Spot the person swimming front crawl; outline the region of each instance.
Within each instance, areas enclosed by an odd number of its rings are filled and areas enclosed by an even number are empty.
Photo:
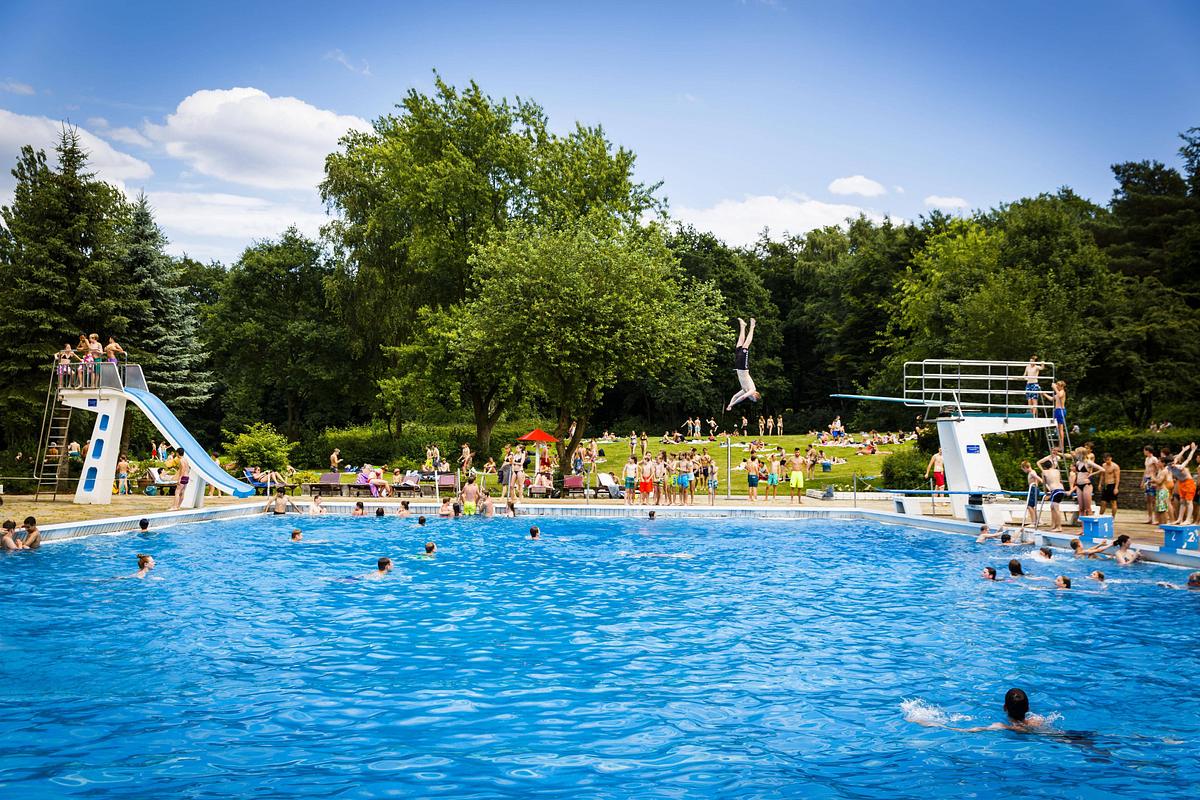
[[[380,557],[377,562],[377,570],[373,571],[362,576],[363,580],[379,580],[386,577],[393,567],[391,559],[386,557]]]
[[[747,399],[757,403],[761,398],[761,393],[757,390],[753,380],[750,375],[748,366],[749,348],[752,342],[757,321],[752,317],[748,331],[744,319],[738,318],[739,328],[739,334],[734,353],[734,367],[741,388],[731,399],[726,408],[727,412],[732,410],[733,406]]]

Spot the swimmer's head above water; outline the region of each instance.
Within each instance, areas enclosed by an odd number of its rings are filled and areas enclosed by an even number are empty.
[[[425,543],[424,547],[426,555],[431,555],[435,554],[437,548],[435,543],[431,541]]]
[[[1055,580],[1055,586],[1060,589],[1071,589],[1072,583],[1071,578],[1064,575],[1058,575]]]
[[[1010,688],[1005,696],[1004,703],[1004,711],[1011,721],[1019,723],[1024,723],[1029,713],[1030,708],[1028,696],[1021,688]]]
[[[291,530],[291,541],[302,541],[302,532],[299,528]]]
[[[1008,565],[1011,577],[1024,577],[1025,574],[1022,567],[1021,562],[1017,559],[1011,559]]]
[[[996,581],[998,580],[997,576],[997,572],[995,568],[990,566],[983,567],[982,576],[985,580]]]

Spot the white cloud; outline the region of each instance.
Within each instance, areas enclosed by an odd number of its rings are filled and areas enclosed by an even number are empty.
[[[354,64],[341,49],[334,49],[325,54],[324,59],[333,61],[340,64],[349,71],[369,78],[372,74],[370,70],[369,64],[365,59],[361,61],[361,66]]]
[[[276,236],[292,225],[308,235],[315,236],[328,218],[323,212],[318,198],[313,194],[310,202],[283,202],[252,196],[223,193],[152,191],[147,194],[158,221],[165,228],[183,235],[235,240],[243,245],[249,244],[250,240]]]
[[[36,90],[31,85],[10,79],[0,81],[0,91],[15,94],[29,96],[36,94]]]
[[[107,119],[102,117],[93,117],[88,119],[87,124],[101,137],[118,142],[143,148],[148,148],[153,145],[146,137],[134,128],[128,127],[111,128]]]
[[[835,179],[827,186],[830,192],[837,195],[860,195],[866,197],[876,197],[886,193],[885,187],[878,182],[859,174]]]
[[[184,99],[162,125],[147,123],[144,128],[145,136],[163,147],[167,154],[184,162],[197,173],[239,184],[269,189],[312,189],[323,179],[324,157],[336,149],[338,139],[349,130],[370,131],[370,126],[364,119],[317,108],[294,97],[272,97],[255,88],[235,88],[224,90],[200,90]]]
[[[923,200],[926,206],[931,208],[948,209],[952,210],[957,209],[965,209],[969,208],[969,204],[967,200],[961,197],[955,196],[929,195]]]
[[[905,187],[898,185],[893,186],[893,191],[898,194],[905,194]]]
[[[682,207],[672,210],[672,216],[680,221],[711,232],[730,245],[750,245],[756,242],[763,228],[769,228],[775,237],[785,233],[798,235],[817,228],[844,223],[846,219],[864,214],[873,221],[881,222],[885,215],[850,204],[825,203],[802,196],[786,196],[761,195],[747,196],[741,200],[723,200],[711,207],[700,209]]]
[[[15,184],[10,172],[23,145],[45,150],[50,161],[54,161],[53,149],[58,143],[64,123],[46,117],[21,115],[0,108],[0,196],[9,197]],[[102,179],[114,184],[123,190],[125,180],[147,180],[153,173],[151,166],[146,162],[117,150],[84,127],[76,127],[82,146],[88,151],[90,168]]]

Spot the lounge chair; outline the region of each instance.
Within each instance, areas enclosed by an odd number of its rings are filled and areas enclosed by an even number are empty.
[[[410,471],[404,475],[401,481],[391,484],[392,492],[394,496],[414,496],[420,494],[420,474],[414,471]]]
[[[253,478],[253,474],[251,469],[247,468],[243,470],[245,481],[254,487],[256,495],[262,490],[262,494],[267,495],[269,490],[274,490],[282,487],[290,493],[294,490],[298,488],[297,484],[258,481]]]
[[[333,472],[322,473],[318,482],[312,483],[306,483],[302,485],[302,494],[306,493],[312,496],[341,496],[342,492],[339,473]]]
[[[458,480],[456,473],[439,473],[437,476],[436,487],[437,495],[440,496],[443,490],[447,490],[453,495],[459,492]]]
[[[585,479],[583,475],[573,475],[571,476],[564,476],[562,490],[564,495],[569,497],[574,496],[586,496]]]
[[[608,494],[611,499],[624,499],[623,489],[617,485],[613,478],[607,472],[597,472],[597,476],[600,484],[600,488],[607,490]]]
[[[147,469],[147,473],[153,482],[152,486],[155,490],[155,494],[166,495],[173,494],[178,482],[174,479],[168,480],[164,479],[161,474],[160,469],[151,467]]]

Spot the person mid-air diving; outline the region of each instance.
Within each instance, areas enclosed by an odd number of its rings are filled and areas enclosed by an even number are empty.
[[[730,411],[735,405],[747,399],[757,403],[761,398],[761,393],[757,390],[748,368],[749,348],[753,339],[756,323],[755,319],[751,318],[748,331],[744,319],[738,318],[739,328],[739,334],[734,353],[734,367],[741,389],[729,401],[726,411]]]

